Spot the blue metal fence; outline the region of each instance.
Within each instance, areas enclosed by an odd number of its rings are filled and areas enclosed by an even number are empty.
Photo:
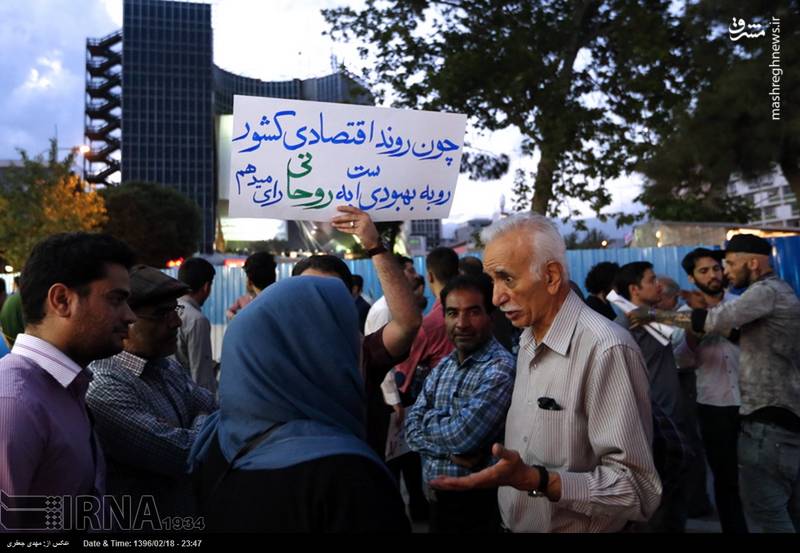
[[[773,255],[773,265],[776,271],[782,279],[788,282],[800,297],[800,236],[797,237],[783,238],[771,240],[774,246]]]
[[[680,264],[683,257],[697,246],[679,246],[677,247],[577,250],[567,251],[571,279],[580,285],[585,293],[584,282],[587,273],[594,265],[602,261],[612,261],[621,265],[635,261],[650,261],[657,275],[673,277],[684,289],[691,286]],[[245,292],[245,277],[242,269],[237,267],[218,267],[211,295],[203,306],[203,311],[212,323],[212,340],[215,358],[218,358],[227,321],[225,315],[227,308]],[[800,237],[773,239],[773,262],[776,272],[793,287],[796,293],[800,296]],[[364,293],[373,299],[379,298],[383,293],[371,260],[364,259],[345,261],[352,272],[364,277]],[[278,279],[289,278],[294,263],[283,263],[278,266]],[[415,268],[419,274],[425,275],[425,257],[414,257]],[[12,275],[0,275],[7,283],[10,292],[12,283]],[[426,287],[426,293],[431,307],[434,299]],[[166,269],[167,274],[177,276],[177,269]],[[718,249],[718,246],[707,246],[711,249]]]

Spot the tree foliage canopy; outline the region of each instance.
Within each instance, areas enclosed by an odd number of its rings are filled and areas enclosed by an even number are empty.
[[[21,165],[9,167],[5,174],[4,181],[0,186],[0,254],[8,264],[17,269],[21,268],[34,245],[51,234],[66,232],[99,230],[106,220],[106,211],[103,199],[72,171],[76,154],[71,153],[61,161],[58,157],[59,148],[55,139],[51,139],[47,156],[41,155],[31,158],[25,150],[20,150]]]
[[[693,87],[675,111],[673,128],[642,163],[640,169],[647,179],[643,194],[638,198],[655,218],[666,220],[687,220],[744,222],[752,218],[753,207],[741,198],[726,197],[728,184],[733,176],[749,179],[772,173],[777,166],[787,179],[796,197],[800,197],[800,2],[763,0],[744,4],[713,0],[688,3],[684,19],[689,57],[688,73]],[[762,36],[732,40],[729,31],[734,19],[761,26],[766,32]],[[777,81],[780,101],[779,115],[773,112],[773,100],[770,95]]]
[[[597,229],[589,229],[582,238],[578,232],[572,232],[564,236],[565,243],[568,250],[581,249],[598,249],[607,246],[609,238],[605,233]],[[604,246],[603,242],[607,242]]]
[[[523,154],[539,154],[535,173],[521,176],[533,178],[532,196],[521,200],[539,212],[557,213],[562,200],[569,197],[589,202],[597,213],[612,201],[604,185],[607,180],[634,170],[648,148],[667,132],[670,112],[680,101],[686,84],[683,29],[668,0],[564,0],[534,1],[481,0],[447,1],[423,0],[367,0],[363,11],[346,7],[322,11],[335,38],[346,40],[356,38],[369,45],[361,49],[362,56],[377,60],[363,75],[370,85],[393,90],[397,106],[465,112],[476,127],[496,131],[513,125],[523,134]]]
[[[201,230],[201,214],[196,204],[176,190],[151,183],[132,181],[103,191],[109,218],[104,230],[127,243],[137,254],[138,262],[161,268],[166,266],[167,260],[190,257],[197,249]]]

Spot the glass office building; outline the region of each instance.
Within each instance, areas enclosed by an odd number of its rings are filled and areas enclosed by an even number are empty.
[[[197,249],[208,254],[213,249],[216,226],[217,179],[215,141],[215,116],[232,113],[233,94],[238,94],[350,103],[372,103],[372,99],[353,77],[341,72],[314,79],[271,82],[239,76],[213,65],[213,42],[210,4],[161,0],[124,0],[123,29],[106,37],[87,40],[86,136],[93,150],[87,155],[87,181],[109,185],[115,182],[148,181],[175,188],[196,202],[203,216],[203,232]]]

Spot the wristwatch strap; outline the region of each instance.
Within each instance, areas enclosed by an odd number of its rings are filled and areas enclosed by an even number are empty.
[[[532,465],[532,467],[538,470],[539,474],[539,482],[536,490],[532,490],[527,493],[531,497],[547,497],[547,489],[549,482],[549,474],[547,470],[544,466],[538,465]]]
[[[379,254],[383,253],[388,252],[388,251],[384,244],[380,243],[379,245],[366,251],[369,257],[372,257]]]

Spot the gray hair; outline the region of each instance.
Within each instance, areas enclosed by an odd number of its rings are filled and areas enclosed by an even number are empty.
[[[665,295],[670,298],[677,296],[680,291],[680,285],[673,279],[669,277],[663,276],[658,278],[658,280],[662,286],[662,290]]]
[[[566,248],[565,243],[555,224],[545,216],[536,213],[528,212],[514,215],[500,219],[482,231],[481,238],[484,244],[488,244],[500,236],[513,231],[522,230],[529,238],[534,254],[531,267],[532,271],[538,278],[542,278],[547,262],[557,262],[562,268],[562,276],[566,284],[569,279],[569,271],[566,259]]]

